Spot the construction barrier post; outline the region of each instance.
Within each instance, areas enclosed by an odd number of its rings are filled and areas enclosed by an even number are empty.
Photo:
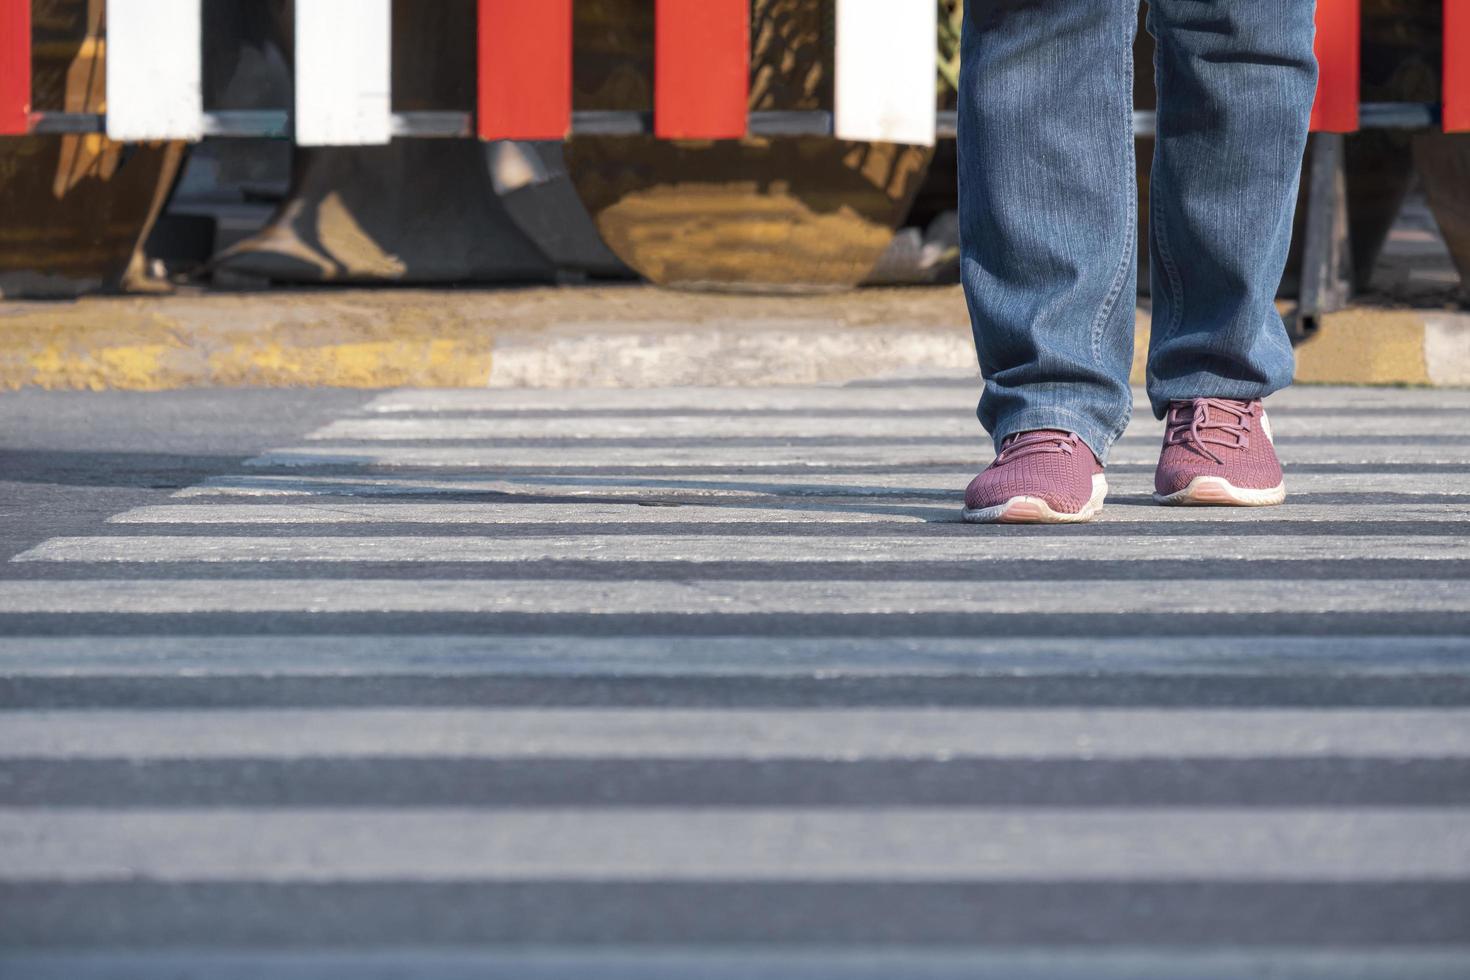
[[[656,0],[654,87],[655,91],[654,124],[656,137],[664,139],[738,139],[746,134],[749,91],[750,8],[748,0]]]
[[[573,22],[572,0],[478,0],[478,36],[477,133],[480,139],[563,140],[571,126]]]
[[[0,0],[0,135],[20,135],[28,132],[31,107],[31,47],[30,0]]]
[[[838,139],[933,145],[936,138],[938,5],[932,0],[837,0],[836,27],[834,132]]]
[[[295,92],[294,135],[298,145],[380,145],[389,143],[392,133],[391,98],[391,10],[389,0],[295,0]]]
[[[1319,65],[1319,83],[1311,118],[1311,129],[1316,132],[1349,133],[1359,129],[1360,45],[1360,0],[1318,0],[1316,17],[1317,27],[1315,50]]]
[[[107,104],[106,131],[109,138],[120,142],[176,139],[199,140],[203,133],[201,0],[109,0],[106,6],[107,34],[105,63]]]
[[[1470,0],[1444,0],[1443,15],[1443,74],[1442,85],[1443,127],[1446,132],[1470,132]]]

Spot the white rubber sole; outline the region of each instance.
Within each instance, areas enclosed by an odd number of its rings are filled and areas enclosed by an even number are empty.
[[[962,512],[963,522],[982,524],[1070,524],[1090,521],[1101,512],[1108,488],[1104,474],[1095,474],[1092,479],[1093,488],[1091,497],[1081,511],[1075,513],[1055,511],[1044,499],[1032,496],[1016,496],[999,505],[975,509],[965,508]]]
[[[1284,483],[1268,489],[1238,488],[1222,477],[1202,475],[1194,478],[1184,489],[1168,495],[1153,494],[1155,502],[1168,506],[1224,506],[1253,507],[1274,506],[1282,503],[1286,495]]]

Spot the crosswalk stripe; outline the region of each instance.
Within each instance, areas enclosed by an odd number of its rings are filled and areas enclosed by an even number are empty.
[[[363,407],[367,412],[462,412],[533,410],[614,412],[619,409],[702,410],[730,409],[797,412],[808,409],[933,409],[972,413],[980,391],[979,378],[936,384],[854,385],[838,386],[760,387],[412,389],[384,393]],[[1421,407],[1437,409],[1470,409],[1470,392],[1452,389],[1357,388],[1298,386],[1273,395],[1267,403],[1268,411],[1284,412],[1294,406],[1354,409],[1381,407],[1400,412]],[[1134,404],[1147,405],[1142,390],[1134,390]]]
[[[723,408],[777,412],[797,412],[809,409],[874,409],[887,408],[973,411],[979,385],[904,386],[899,388],[869,387],[712,387],[535,389],[531,388],[482,389],[409,389],[384,393],[363,406],[363,412],[465,412],[538,410],[561,412],[595,411],[606,412],[621,409],[676,411],[680,409],[715,410]]]
[[[569,709],[437,709],[133,711],[11,711],[0,713],[0,759],[262,759],[384,757],[646,759],[824,759],[845,760],[1272,758],[1470,758],[1470,709],[1043,709],[809,709],[805,710]]]
[[[223,503],[143,506],[111,516],[107,523],[137,525],[257,524],[262,525],[408,524],[442,525],[555,524],[575,525],[676,523],[777,525],[902,524],[956,521],[958,513],[955,504],[923,503],[870,503],[859,506],[828,502],[785,502],[778,507],[720,506],[685,504],[664,507],[589,501],[571,504],[487,500],[478,502],[411,503],[341,501],[303,504],[245,504]],[[1293,505],[1288,511],[1267,515],[1223,508],[1201,509],[1183,515],[1163,508],[1130,508],[1105,511],[1108,520],[1161,522],[1268,522],[1284,514],[1294,521],[1328,521],[1336,523],[1396,523],[1418,521],[1454,526],[1470,520],[1470,497],[1462,505],[1397,503],[1394,507],[1349,505]]]
[[[268,536],[156,535],[55,537],[12,558],[13,562],[458,562],[505,564],[552,560],[637,564],[656,562],[757,562],[790,565],[817,562],[939,562],[1019,560],[1126,561],[1131,559],[1204,561],[1253,560],[1261,561],[1432,560],[1470,559],[1470,541],[1458,534],[1428,535],[1277,536],[1212,534],[1206,539],[1190,534],[1140,534],[1123,537],[1084,536],[1002,536],[958,533],[950,537],[884,535],[822,536],[688,534],[653,533],[604,535],[591,533],[549,536]]]
[[[972,439],[980,444],[985,438],[976,420],[947,413],[924,416],[855,417],[829,416],[807,418],[797,414],[778,413],[764,416],[611,416],[607,415],[520,419],[493,415],[413,417],[381,415],[336,420],[306,435],[308,440],[461,440],[527,438],[585,439],[650,438],[683,439],[761,438],[766,440],[790,438],[920,439],[944,437]]]
[[[1207,579],[1108,582],[1106,589],[1083,589],[1064,581],[1006,589],[992,582],[896,582],[877,592],[867,582],[779,580],[756,582],[693,578],[679,581],[499,581],[400,579],[240,579],[223,589],[217,580],[143,580],[0,581],[0,609],[7,613],[183,614],[201,612],[452,612],[498,614],[656,614],[661,615],[818,614],[833,615],[976,614],[1111,615],[1168,612],[1174,615],[1313,613],[1470,613],[1470,592],[1461,581],[1392,580],[1290,581]]]
[[[1391,808],[1048,809],[882,808],[858,812],[826,808],[713,810],[699,808],[446,810],[132,810],[0,809],[0,880],[317,881],[657,880],[788,881],[1076,881],[1099,880],[1331,881],[1450,880],[1470,875],[1470,808],[1419,810]]]
[[[174,498],[226,496],[399,496],[411,494],[479,494],[616,496],[658,500],[671,496],[770,496],[901,497],[914,494],[941,495],[957,504],[974,466],[939,471],[834,473],[817,470],[795,474],[684,474],[673,476],[527,474],[512,476],[481,474],[390,474],[326,476],[265,473],[234,474],[208,477],[198,484],[175,492]],[[1391,471],[1370,473],[1289,473],[1289,493],[1353,493],[1358,500],[1366,495],[1388,493],[1414,496],[1445,495],[1470,498],[1470,473],[1443,478]],[[1152,475],[1114,473],[1109,473],[1111,503],[1128,494],[1146,496],[1152,492]],[[1190,520],[1228,512],[1211,510],[1187,513]],[[1182,519],[1179,510],[1160,511],[1171,520]],[[1289,506],[1295,508],[1294,496],[1288,496]]]
[[[799,466],[817,469],[878,464],[890,466],[977,465],[993,455],[977,438],[975,446],[875,441],[870,443],[815,447],[776,443],[758,446],[723,446],[716,444],[602,447],[564,446],[314,446],[273,449],[246,461],[244,465],[258,467],[358,466],[501,468],[530,467],[552,472],[565,467],[599,466],[619,470],[658,469],[679,466],[713,466],[756,469],[774,466]],[[1402,464],[1470,465],[1470,438],[1453,442],[1416,444],[1394,439],[1347,439],[1330,442],[1292,445],[1289,456],[1295,463],[1366,464],[1386,468]],[[1155,465],[1158,457],[1158,447],[1152,441],[1146,445],[1116,445],[1109,462],[1126,465]]]
[[[147,634],[123,636],[0,636],[0,668],[9,678],[135,677],[150,680],[178,676],[226,679],[240,675],[423,676],[656,676],[738,678],[784,678],[1045,677],[1063,674],[1125,673],[1173,677],[1300,676],[1387,678],[1432,674],[1439,677],[1470,675],[1470,636],[1332,636],[1172,637],[1166,645],[1151,637],[925,637],[921,638],[672,636],[450,635],[383,636],[347,635],[212,636],[208,638]]]
[[[633,416],[599,415],[543,418],[500,417],[495,415],[410,417],[381,415],[340,419],[311,432],[308,440],[458,440],[528,438],[604,439],[613,438],[668,438],[695,439],[741,437],[770,439],[787,438],[849,438],[867,440],[886,438],[932,439],[939,437],[970,438],[982,443],[985,438],[973,417],[944,411],[930,415],[840,416],[807,417],[799,414],[774,413],[762,416]],[[1427,435],[1464,435],[1464,419],[1449,415],[1428,416],[1412,413],[1371,413],[1333,421],[1332,436],[1340,438],[1396,436],[1411,438]],[[1286,415],[1272,419],[1274,434],[1279,438],[1318,435],[1323,427],[1321,418]],[[1160,440],[1163,426],[1151,420],[1135,422],[1125,437],[1130,440]]]
[[[830,524],[859,523],[886,523],[905,524],[955,518],[955,508],[920,504],[879,505],[860,509],[830,504],[797,505],[780,509],[753,507],[682,506],[675,508],[595,503],[564,504],[503,502],[406,504],[345,502],[299,505],[243,504],[159,505],[136,508],[108,518],[111,524],[334,524],[345,523],[506,524],[549,523],[591,525],[606,523],[664,523],[672,520],[713,523],[752,524],[811,523]],[[1424,508],[1425,515],[1443,516],[1444,507]],[[1467,503],[1462,519],[1470,517],[1470,498]]]
[[[58,949],[21,962],[23,976],[290,975],[575,977],[946,977],[1187,979],[1231,975],[1459,977],[1470,960],[1462,912],[1470,893],[1470,638],[1470,438],[1461,429],[1470,393],[1296,388],[1270,400],[1293,497],[1274,511],[1166,510],[1150,502],[1160,428],[1144,405],[1111,459],[1109,508],[1094,526],[1055,533],[957,526],[961,490],[992,453],[973,416],[978,381],[797,389],[399,391],[151,505],[37,544],[0,569],[0,814],[0,944]],[[415,946],[397,962],[347,950]]]

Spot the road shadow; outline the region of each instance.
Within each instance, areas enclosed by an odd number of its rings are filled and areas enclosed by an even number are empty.
[[[82,451],[0,447],[0,482],[47,484],[70,487],[114,487],[134,489],[175,489],[194,484],[209,477],[239,470],[247,455],[213,455],[189,453],[110,451]]]

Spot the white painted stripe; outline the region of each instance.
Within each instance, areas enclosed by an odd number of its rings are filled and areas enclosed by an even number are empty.
[[[211,477],[194,486],[175,491],[173,498],[189,498],[234,495],[269,497],[288,496],[398,496],[410,494],[463,494],[590,496],[657,500],[671,497],[786,496],[899,497],[919,491],[942,490],[957,495],[973,474],[966,469],[942,473],[831,474],[818,471],[808,474],[765,474],[758,476],[698,474],[673,477],[653,476],[543,476],[437,475],[309,476],[257,473]]]
[[[577,439],[656,438],[698,439],[703,438],[917,438],[985,438],[971,411],[877,416],[816,416],[793,413],[714,416],[664,415],[660,416],[570,415],[548,417],[484,414],[465,416],[372,415],[335,421],[307,435],[310,440],[450,440],[540,438]],[[1331,436],[1342,439],[1362,437],[1443,435],[1464,436],[1465,420],[1454,415],[1384,414],[1337,417],[1272,415],[1273,430],[1278,439],[1299,436]],[[1160,441],[1163,426],[1151,419],[1137,419],[1124,438]]]
[[[813,469],[872,464],[903,465],[956,464],[992,455],[977,442],[974,448],[895,443],[858,447],[846,446],[824,447],[817,453],[810,447],[774,445],[757,447],[700,446],[591,448],[579,447],[355,447],[333,448],[317,446],[274,449],[245,462],[246,467],[388,466],[487,468],[517,466],[553,469],[557,467],[613,467],[626,470],[695,465],[729,467],[807,466]]]
[[[1299,406],[1326,407],[1340,407],[1350,409],[1381,408],[1393,411],[1403,411],[1418,407],[1441,410],[1470,408],[1470,389],[1419,387],[1298,385],[1272,395],[1267,401],[1268,408]],[[1146,397],[1136,388],[1136,401],[1146,404]]]
[[[1470,809],[1158,809],[896,808],[875,810],[639,808],[631,809],[398,810],[326,809],[298,810],[0,810],[0,880],[319,881],[422,880],[884,880],[899,881],[1237,880],[1268,881],[1454,880],[1470,874]]]
[[[1097,615],[1143,613],[1195,614],[1350,613],[1470,613],[1470,593],[1461,582],[1412,580],[1284,581],[1194,579],[1107,582],[1107,588],[1083,589],[1066,580],[1011,588],[992,582],[893,582],[876,591],[868,582],[740,581],[688,579],[679,581],[498,581],[382,579],[128,580],[0,581],[0,608],[9,613],[64,613],[153,614],[209,612],[454,612],[500,614],[664,614],[668,615],[774,613],[843,615],[864,614],[1058,614],[1061,595],[1068,615]]]
[[[530,389],[401,389],[375,397],[363,410],[371,412],[471,412],[524,410],[611,413],[623,410],[700,410],[783,411],[856,409],[861,410],[889,409],[973,412],[981,388],[978,376],[971,383],[946,380],[940,384],[703,387]],[[1302,407],[1407,412],[1417,408],[1470,410],[1470,390],[1298,386],[1274,395],[1266,402],[1271,413]],[[1148,401],[1143,391],[1135,389],[1132,397],[1142,413]]]
[[[482,949],[392,948],[361,952],[311,948],[289,951],[138,950],[109,948],[79,952],[0,953],[0,963],[27,980],[157,980],[161,977],[220,980],[402,980],[622,980],[895,980],[1220,980],[1224,978],[1265,977],[1291,980],[1462,980],[1470,973],[1470,953],[1462,948],[1352,947],[1221,949],[1206,948],[1090,947],[1082,951],[1017,947],[940,948],[849,945],[836,949],[803,945],[799,948],[734,948],[717,946],[599,947],[592,950],[562,947]]]
[[[929,415],[874,417],[807,416],[794,413],[775,413],[757,416],[569,416],[532,418],[480,414],[471,416],[390,416],[378,415],[335,421],[306,436],[313,440],[433,440],[533,438],[601,439],[624,438],[673,438],[684,439],[746,437],[767,438],[929,438],[946,436],[984,438],[972,412],[948,412]]]
[[[433,525],[454,524],[516,524],[537,523],[576,524],[692,522],[730,524],[823,524],[884,523],[907,524],[957,518],[954,506],[913,504],[869,505],[861,508],[832,504],[798,504],[783,507],[647,506],[634,502],[619,504],[595,503],[508,503],[502,502],[405,504],[346,502],[296,505],[226,504],[160,505],[136,508],[113,517],[108,522],[123,524],[330,524],[403,523]],[[1470,518],[1470,506],[1458,511],[1438,504],[1431,513],[1448,522]]]
[[[185,636],[144,634],[125,636],[0,637],[0,670],[10,677],[193,676],[307,675],[360,676],[530,676],[827,677],[1021,677],[1124,673],[1179,678],[1198,675],[1275,676],[1330,672],[1338,676],[1408,677],[1470,674],[1470,637],[1359,636],[1172,637],[1166,645],[1152,637],[840,638],[509,635],[377,635]]]
[[[742,496],[872,498],[895,498],[940,492],[953,495],[955,503],[978,466],[968,464],[944,469],[909,472],[864,473],[811,471],[797,474],[577,475],[544,474],[508,476],[481,474],[344,475],[320,476],[258,473],[217,476],[171,494],[176,498],[231,496],[270,497],[303,496],[391,497],[416,494],[555,495],[656,500]],[[1288,475],[1289,493],[1381,493],[1470,496],[1470,473],[1441,477],[1388,471],[1368,473],[1292,473]],[[1147,501],[1152,492],[1152,473],[1109,473],[1110,495],[1105,517],[1125,515],[1130,520],[1146,519],[1157,511],[1171,520],[1203,520],[1266,519],[1259,510],[1246,514],[1227,508],[1198,508],[1185,515],[1173,509],[1115,506],[1129,495]],[[1270,513],[1289,520],[1301,507],[1289,494],[1286,508]]]
[[[484,389],[404,389],[382,394],[366,404],[363,411],[383,413],[408,412],[562,411],[571,412],[615,412],[621,410],[698,410],[785,411],[886,408],[973,411],[981,389],[978,376],[973,384],[889,387],[792,386],[782,387],[730,387],[720,388],[689,386],[645,389],[613,388],[532,389],[528,388]]]
[[[1195,758],[1225,759],[1354,757],[1393,759],[1470,757],[1470,710],[1304,709],[813,709],[785,710],[585,709],[431,709],[326,709],[167,711],[0,711],[0,758],[89,759],[278,759],[368,757],[835,760],[1060,759],[1077,760]]]
[[[666,307],[672,319],[618,317],[617,304],[608,303],[607,316],[592,322],[573,320],[519,328],[510,322],[497,332],[487,385],[492,388],[592,388],[608,386],[645,389],[689,385],[808,385],[875,377],[906,370],[948,370],[963,378],[974,377],[976,360],[972,334],[958,304],[936,322],[889,321],[880,326],[859,326],[841,315],[800,316],[801,307],[791,302],[777,304],[788,316],[750,316],[750,307],[720,315],[716,301],[709,305],[672,304]],[[764,311],[774,314],[777,305],[767,305]],[[711,312],[701,317],[699,305]]]
[[[106,72],[106,127],[108,138],[120,141],[176,139],[198,140],[203,132],[201,12],[201,0],[107,0]]]
[[[14,557],[12,561],[78,562],[444,562],[515,563],[550,560],[621,563],[734,561],[797,564],[816,562],[1082,560],[1260,560],[1299,561],[1377,559],[1470,559],[1470,537],[1413,535],[1302,536],[1140,535],[1124,537],[986,534],[957,526],[955,534],[944,537],[880,536],[705,535],[649,534],[526,536],[449,535],[439,536],[309,536],[275,537],[191,535],[82,536],[53,538]]]
[[[880,141],[928,145],[935,143],[936,95],[937,5],[929,0],[838,0],[836,10],[835,78],[835,135],[839,140]]]
[[[391,134],[391,27],[390,0],[295,0],[295,97],[294,136],[299,145],[354,145],[387,144]]]
[[[547,523],[573,525],[676,523],[749,524],[847,524],[953,522],[958,518],[955,504],[805,502],[799,499],[763,507],[706,505],[648,506],[638,502],[530,503],[488,499],[482,502],[411,503],[345,501],[297,504],[255,504],[209,503],[144,506],[110,517],[108,523],[152,525],[192,524],[317,525],[392,523],[434,525]],[[1235,522],[1257,524],[1280,520],[1386,524],[1416,521],[1457,525],[1470,520],[1470,497],[1462,504],[1397,504],[1392,507],[1300,505],[1266,515],[1225,508],[1182,511],[1159,508],[1116,507],[1105,511],[1099,522],[1121,521],[1182,524]]]
[[[749,495],[896,496],[937,489],[957,494],[972,474],[956,470],[950,473],[884,474],[831,474],[827,473],[762,475],[758,478],[700,474],[676,477],[570,476],[566,477],[462,475],[304,476],[258,473],[212,477],[171,494],[176,498],[213,497],[223,495],[263,496],[399,496],[409,494],[497,494],[597,496],[656,500],[673,496],[727,497]]]
[[[768,445],[669,445],[605,447],[563,446],[362,446],[332,447],[318,445],[273,449],[244,463],[248,466],[395,466],[489,468],[512,466],[544,468],[601,466],[628,470],[691,466],[758,468],[777,466],[805,466],[814,470],[842,466],[886,466],[981,465],[994,456],[989,446],[978,435],[973,446],[902,441],[855,442],[817,448],[774,441]],[[1371,465],[1386,468],[1401,464],[1465,465],[1470,459],[1470,440],[1417,445],[1393,439],[1349,439],[1310,443],[1282,440],[1277,446],[1292,463]],[[1115,445],[1109,461],[1114,465],[1156,465],[1160,448],[1155,440],[1126,440]]]

